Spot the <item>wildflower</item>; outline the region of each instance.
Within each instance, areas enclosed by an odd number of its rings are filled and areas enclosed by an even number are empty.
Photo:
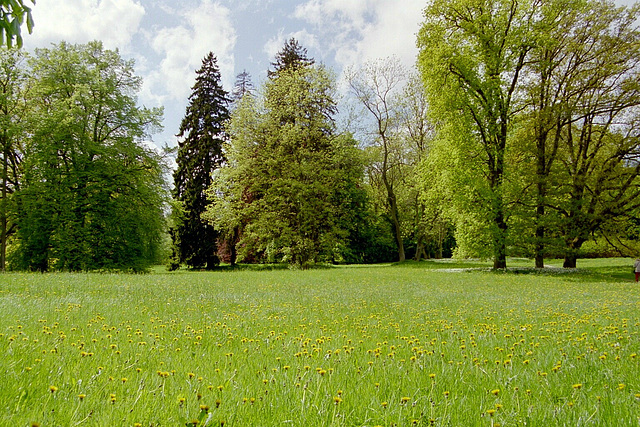
[[[445,391],[444,393],[444,397],[447,398],[449,397],[450,393],[449,391]]]
[[[384,409],[385,408],[388,406],[388,402],[385,401],[381,403],[381,405]]]
[[[576,384],[573,385],[573,389],[574,389],[578,390],[582,388],[582,384],[580,383]]]
[[[492,394],[496,396],[499,394],[500,390],[501,389],[493,389],[495,390],[491,390],[491,394]]]
[[[493,417],[496,411],[495,409],[490,409],[485,412],[490,416]]]
[[[48,387],[50,388],[49,389],[51,393],[55,393],[58,389],[59,388],[53,385],[52,385]]]
[[[199,406],[201,411],[208,412],[209,410],[209,406],[207,405],[201,405]]]
[[[342,398],[338,396],[335,396],[333,400],[334,400],[334,404],[337,405],[341,403],[342,402]]]
[[[411,400],[410,397],[402,397],[401,400],[401,404],[405,404],[409,402]]]
[[[429,376],[430,379],[434,380],[436,375],[435,373],[430,373]]]
[[[121,379],[122,383],[124,383],[128,380],[126,379],[128,378],[124,377]]]
[[[625,384],[621,384],[623,383],[617,385],[619,386],[617,387],[620,391],[624,390],[625,386]]]

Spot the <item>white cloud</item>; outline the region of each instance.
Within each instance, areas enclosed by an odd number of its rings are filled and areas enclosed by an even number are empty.
[[[106,48],[127,48],[133,37],[139,30],[141,20],[145,13],[144,7],[137,0],[38,0],[33,8],[33,15],[35,23],[33,34],[24,37],[26,47],[39,46],[48,46],[51,42],[67,41],[73,43],[85,43],[92,40],[102,40]]]
[[[410,67],[415,63],[417,53],[416,36],[423,18],[422,11],[425,6],[424,0],[406,0],[402,2],[383,0],[310,0],[296,8],[294,16],[311,24],[319,34],[319,39],[328,41],[328,48],[334,53],[336,62],[342,66],[359,65],[373,59],[395,55],[399,57],[404,65]]]
[[[181,9],[173,12],[180,17],[182,24],[174,27],[167,27],[156,30],[148,36],[152,49],[162,57],[158,68],[151,70],[145,78],[145,87],[143,91],[143,97],[147,98],[152,97],[154,93],[162,93],[167,94],[156,100],[165,102],[168,100],[184,102],[188,97],[195,78],[195,71],[199,69],[206,54],[211,51],[216,55],[225,87],[230,87],[233,81],[234,65],[233,51],[236,40],[236,34],[230,16],[230,10],[218,3],[214,3],[209,0],[202,0],[199,5],[191,9]]]

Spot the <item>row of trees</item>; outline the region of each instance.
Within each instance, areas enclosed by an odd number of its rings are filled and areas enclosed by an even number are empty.
[[[539,268],[547,256],[565,256],[565,267],[574,267],[583,244],[592,238],[604,239],[628,255],[634,253],[640,205],[638,144],[640,89],[640,55],[639,8],[617,8],[602,0],[434,0],[425,10],[425,21],[418,37],[418,71],[405,70],[394,57],[345,70],[350,109],[339,114],[337,84],[332,71],[316,63],[294,39],[287,41],[272,63],[266,81],[256,90],[246,72],[240,73],[231,93],[224,90],[214,54],[205,56],[178,133],[177,164],[169,202],[164,158],[143,143],[160,123],[162,111],[137,107],[136,95],[142,81],[133,73],[133,65],[97,42],[81,45],[62,44],[36,51],[32,58],[14,49],[0,50],[0,151],[2,166],[0,217],[0,267],[37,270],[143,269],[160,259],[167,230],[172,242],[170,267],[213,268],[222,262],[286,262],[303,268],[315,262],[375,262],[448,255],[492,257],[496,268],[505,268],[508,254],[534,257]]]
[[[116,51],[105,50],[98,41],[83,45],[71,45],[63,42],[49,49],[37,49],[31,58],[20,50],[0,49],[0,153],[2,164],[0,219],[2,240],[0,266],[4,271],[8,257],[12,268],[43,271],[52,269],[70,271],[104,269],[141,270],[158,261],[164,241],[167,192],[164,176],[167,170],[164,158],[144,143],[152,130],[159,129],[162,110],[137,107],[136,95],[142,80],[134,74],[132,62],[123,60]]]
[[[590,0],[461,0],[447,1],[435,0],[425,11],[426,20],[418,37],[419,65],[427,93],[431,114],[438,126],[432,154],[426,163],[425,174],[445,183],[439,187],[424,188],[426,192],[444,190],[442,206],[452,207],[448,214],[456,225],[457,244],[463,253],[493,256],[495,268],[504,268],[509,250],[535,257],[537,267],[542,267],[544,258],[548,253],[564,255],[566,267],[575,267],[577,256],[584,242],[595,236],[613,240],[622,237],[637,237],[632,230],[638,222],[640,164],[638,160],[640,85],[640,33],[637,27],[640,7],[618,8],[608,1]]]
[[[543,267],[546,256],[564,256],[566,267],[575,267],[582,245],[590,239],[603,239],[625,256],[634,254],[640,203],[638,148],[640,34],[637,28],[640,8],[616,8],[611,2],[596,0],[455,0],[435,0],[425,10],[425,21],[418,37],[419,74],[405,70],[394,57],[345,71],[354,113],[347,126],[336,126],[335,82],[329,70],[315,64],[293,38],[285,44],[259,93],[243,91],[247,75],[240,75],[232,103],[223,91],[216,102],[230,119],[226,128],[217,128],[217,162],[206,186],[198,186],[200,201],[194,217],[217,233],[218,253],[230,261],[286,261],[303,266],[318,260],[356,262],[405,259],[407,250],[418,259],[428,255],[440,256],[455,243],[457,255],[493,258],[495,268],[505,268],[507,254],[535,257],[536,267]],[[196,147],[186,139],[182,151]],[[186,264],[203,268],[204,262]],[[186,261],[188,254],[175,259]]]

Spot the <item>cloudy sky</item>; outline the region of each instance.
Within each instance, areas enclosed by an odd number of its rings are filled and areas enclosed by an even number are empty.
[[[165,107],[165,131],[153,138],[157,145],[175,145],[175,136],[198,69],[204,56],[211,51],[217,56],[225,88],[231,90],[236,75],[246,69],[256,86],[265,79],[267,70],[286,39],[293,36],[308,50],[309,55],[340,72],[345,66],[358,64],[366,60],[396,54],[407,64],[413,64],[416,54],[415,41],[425,0],[308,0],[304,1],[276,0],[38,0],[33,8],[35,26],[33,34],[24,36],[26,48],[45,47],[62,40],[78,43],[101,39],[107,48],[118,48],[123,57],[135,59],[137,74],[144,78],[144,87],[139,97],[140,104]]]
[[[294,36],[317,61],[332,67],[339,75],[345,66],[357,65],[371,59],[396,55],[409,67],[413,65],[416,56],[415,39],[427,0],[37,0],[33,10],[35,25],[33,34],[24,36],[26,48],[47,47],[62,40],[75,43],[100,40],[110,49],[118,48],[123,57],[135,59],[137,74],[144,78],[144,86],[139,98],[140,103],[149,107],[165,106],[165,130],[153,138],[157,145],[175,145],[175,134],[184,113],[191,87],[204,57],[210,50],[217,56],[225,88],[231,90],[236,75],[244,70],[249,71],[256,86],[265,79],[267,70],[286,39]],[[630,4],[632,0],[615,0],[620,4]]]

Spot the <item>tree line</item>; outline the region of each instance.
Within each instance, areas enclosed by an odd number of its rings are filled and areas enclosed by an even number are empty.
[[[287,40],[268,71],[266,80],[256,88],[247,72],[240,73],[231,92],[224,89],[214,53],[203,58],[178,134],[172,187],[166,184],[166,159],[143,143],[160,123],[161,111],[137,107],[135,95],[141,85],[132,65],[96,42],[85,45],[62,44],[37,51],[30,59],[17,50],[2,50],[1,88],[3,183],[0,219],[2,226],[2,265],[17,269],[45,270],[143,269],[167,256],[169,267],[214,268],[221,263],[285,262],[303,269],[315,263],[366,263],[449,256],[493,258],[495,268],[505,268],[507,255],[531,257],[540,268],[548,257],[563,257],[565,267],[574,267],[586,244],[624,255],[636,255],[639,219],[638,105],[640,45],[637,6],[619,8],[602,0],[435,0],[427,6],[417,41],[419,52],[416,69],[405,69],[396,57],[382,59],[346,69],[342,86],[331,69],[317,63],[295,39]]]

